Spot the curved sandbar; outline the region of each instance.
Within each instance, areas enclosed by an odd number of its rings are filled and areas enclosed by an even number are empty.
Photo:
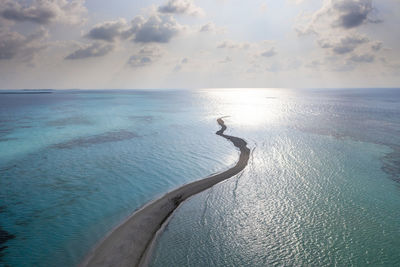
[[[172,213],[181,203],[189,197],[211,187],[216,184],[237,174],[244,169],[248,162],[250,154],[250,150],[247,146],[247,142],[240,138],[223,134],[227,127],[221,117],[217,121],[221,128],[216,134],[230,140],[236,147],[240,149],[240,156],[238,161],[235,166],[221,173],[207,177],[207,178],[184,185],[181,187],[148,204],[131,215],[128,219],[109,234],[88,256],[81,266],[93,266],[97,267],[110,266],[137,266],[141,265],[143,258],[146,254],[152,242],[153,238],[157,232]]]

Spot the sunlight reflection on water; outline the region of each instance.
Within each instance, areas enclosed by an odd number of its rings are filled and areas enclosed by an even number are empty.
[[[207,90],[207,96],[212,104],[213,108],[219,112],[223,116],[230,116],[233,123],[249,127],[256,127],[262,124],[267,124],[274,123],[280,118],[282,109],[282,101],[276,101],[278,97],[284,97],[287,95],[284,90],[268,89],[252,89],[221,89]]]

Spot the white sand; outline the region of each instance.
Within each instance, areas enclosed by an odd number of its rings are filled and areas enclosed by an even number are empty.
[[[93,250],[81,264],[81,266],[91,266],[95,267],[110,266],[117,266],[121,267],[128,266],[140,266],[147,265],[148,259],[151,255],[148,250],[152,247],[153,238],[157,232],[180,203],[189,197],[211,187],[216,184],[237,174],[244,169],[247,164],[250,154],[250,150],[244,140],[240,138],[226,135],[222,132],[226,131],[226,126],[221,118],[217,120],[221,127],[217,134],[231,141],[234,145],[240,149],[240,156],[238,161],[235,166],[221,173],[185,185],[144,206],[133,214],[123,223],[106,236],[104,240]]]

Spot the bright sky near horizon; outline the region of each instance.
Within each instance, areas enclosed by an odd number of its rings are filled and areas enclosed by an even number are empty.
[[[304,87],[320,88],[355,87],[400,87],[400,0],[220,0],[158,0],[154,1],[124,0],[0,0],[0,89],[45,88],[57,89],[80,88],[198,88],[221,87]]]

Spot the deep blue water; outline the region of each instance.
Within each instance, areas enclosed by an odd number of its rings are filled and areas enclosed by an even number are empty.
[[[246,139],[253,150],[249,164],[243,173],[192,198],[183,204],[174,215],[156,248],[152,266],[188,266],[343,265],[375,265],[397,266],[400,262],[400,89],[289,90],[285,89],[210,89],[193,91],[178,90],[122,91],[53,91],[47,94],[0,94],[0,223],[2,239],[0,265],[21,266],[75,266],[103,236],[131,213],[149,201],[183,184],[225,169],[235,163],[239,154],[230,143],[216,135],[216,117],[227,115],[228,132]]]

